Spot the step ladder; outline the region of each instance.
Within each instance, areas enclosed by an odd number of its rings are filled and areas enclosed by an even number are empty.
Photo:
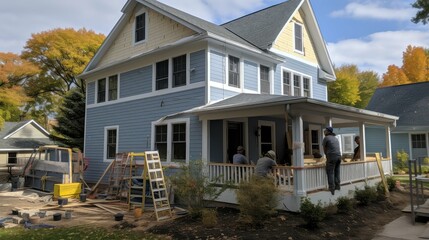
[[[146,193],[146,189],[144,185],[144,175],[143,177],[144,169],[145,153],[140,153],[130,152],[130,163],[128,183],[129,188],[128,191],[128,210],[132,209],[132,206],[136,207],[140,207],[144,210],[144,197]]]
[[[143,153],[144,163],[144,168],[140,177],[142,184],[141,186],[132,185],[130,182],[130,194],[129,209],[132,204],[140,203],[142,210],[144,210],[146,198],[147,197],[152,199],[155,214],[158,221],[167,219],[172,217],[171,209],[169,201],[169,198],[163,172],[161,163],[158,151],[147,151]],[[141,195],[138,196],[141,202],[135,202],[131,201],[132,197],[137,198],[137,195],[131,194],[133,190],[137,190],[137,189],[141,191]],[[146,190],[146,184],[150,184],[149,185],[150,194]]]
[[[109,199],[121,199],[122,196],[124,192],[124,188],[126,190],[127,178],[127,173],[128,173],[127,169],[129,166],[130,159],[129,158],[129,153],[124,152],[122,153],[117,153],[113,164],[110,169],[110,173],[108,185],[107,194]],[[126,196],[126,192],[125,193],[124,197]]]

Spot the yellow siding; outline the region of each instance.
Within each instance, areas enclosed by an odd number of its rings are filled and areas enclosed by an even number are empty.
[[[8,157],[8,153],[0,153],[0,165],[4,165],[7,164]]]
[[[139,53],[144,53],[165,45],[195,34],[194,31],[165,16],[158,13],[150,9],[146,9],[147,21],[147,27],[146,40],[145,42],[134,45],[133,34],[133,29],[135,16],[131,17],[126,25],[115,40],[106,54],[102,59],[97,67],[101,67],[110,63],[129,58]],[[138,12],[138,9],[133,12]]]
[[[317,58],[316,54],[314,50],[313,43],[310,37],[307,29],[307,25],[304,21],[302,16],[301,11],[298,11],[296,15],[293,17],[292,22],[289,22],[279,35],[276,41],[273,45],[273,49],[279,50],[303,59],[310,62],[317,63]],[[294,51],[294,36],[293,32],[294,30],[294,26],[293,22],[297,22],[303,25],[303,36],[304,50],[304,54],[299,53]]]
[[[23,128],[11,136],[9,137],[12,138],[47,138],[47,136],[42,133],[36,128],[32,125],[30,124],[28,125],[27,125]]]

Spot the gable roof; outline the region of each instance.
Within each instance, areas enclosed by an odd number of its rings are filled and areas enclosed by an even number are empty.
[[[13,122],[5,122],[2,129],[0,129],[0,151],[10,151],[29,150],[33,149],[39,146],[53,144],[54,142],[49,139],[49,133],[43,127],[38,124],[33,120],[27,120],[29,121]],[[9,138],[13,135],[28,125],[31,125],[37,129],[47,137],[45,138]]]
[[[28,121],[14,122],[5,122],[4,126],[0,130],[0,139],[8,139],[8,138],[22,129],[26,126],[31,124],[32,125],[45,135],[48,137],[49,136],[49,132],[46,130],[36,122],[33,120],[26,120]]]
[[[411,130],[419,130],[419,127],[425,127],[425,129],[429,129],[429,82],[418,83],[379,88],[377,88],[366,109],[380,112],[395,115],[400,117],[397,123],[397,127],[394,131],[410,129]]]
[[[121,11],[124,13],[93,58],[79,77],[84,78],[88,73],[93,71],[101,60],[119,34],[121,30],[127,23],[132,11],[137,4],[141,4],[162,14],[193,30],[198,33],[192,40],[207,38],[218,40],[250,51],[270,58],[280,62],[282,58],[275,53],[268,51],[268,47],[277,37],[285,25],[299,9],[302,4],[305,14],[310,16],[310,31],[315,33],[311,35],[316,38],[315,43],[318,56],[321,61],[320,65],[322,69],[321,77],[328,79],[335,79],[335,73],[324,42],[322,38],[313,13],[309,4],[308,0],[290,0],[256,12],[232,21],[220,26],[184,12],[154,0],[128,0]],[[143,53],[133,57],[133,59],[147,55]],[[162,51],[162,47],[154,51]],[[122,61],[128,61],[131,59],[126,59]],[[253,30],[258,28],[258,32]],[[252,26],[250,23],[257,24]]]

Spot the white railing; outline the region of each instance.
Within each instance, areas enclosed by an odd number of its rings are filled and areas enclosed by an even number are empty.
[[[273,173],[275,184],[282,190],[290,192],[294,191],[293,175],[301,171],[302,171],[305,181],[303,184],[304,190],[307,192],[325,189],[327,188],[327,181],[325,165],[318,165],[316,166],[306,166],[303,168],[298,168],[286,166],[278,166],[273,169]],[[254,173],[254,165],[239,165],[219,163],[208,163],[208,172],[210,181],[220,184],[224,184],[228,183],[233,185],[237,185],[243,181],[248,181]],[[357,162],[345,163],[341,164],[340,177],[342,184],[351,184],[355,182],[362,181],[380,176],[377,163],[376,161],[367,161],[363,162],[359,161]],[[382,163],[383,169],[385,174],[390,174],[390,160],[383,160]]]

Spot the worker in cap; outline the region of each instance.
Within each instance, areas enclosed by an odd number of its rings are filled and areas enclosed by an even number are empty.
[[[340,171],[341,155],[339,142],[334,132],[333,133],[333,128],[329,126],[325,128],[324,133],[325,136],[322,142],[322,144],[327,161],[326,162],[326,171],[329,188],[329,190],[333,196],[335,194],[335,190],[340,190]]]
[[[269,150],[268,152],[263,155],[265,156],[259,159],[258,160],[255,169],[255,173],[259,176],[267,177],[270,172],[271,172],[273,167],[277,165],[276,160],[276,154],[273,150]]]

